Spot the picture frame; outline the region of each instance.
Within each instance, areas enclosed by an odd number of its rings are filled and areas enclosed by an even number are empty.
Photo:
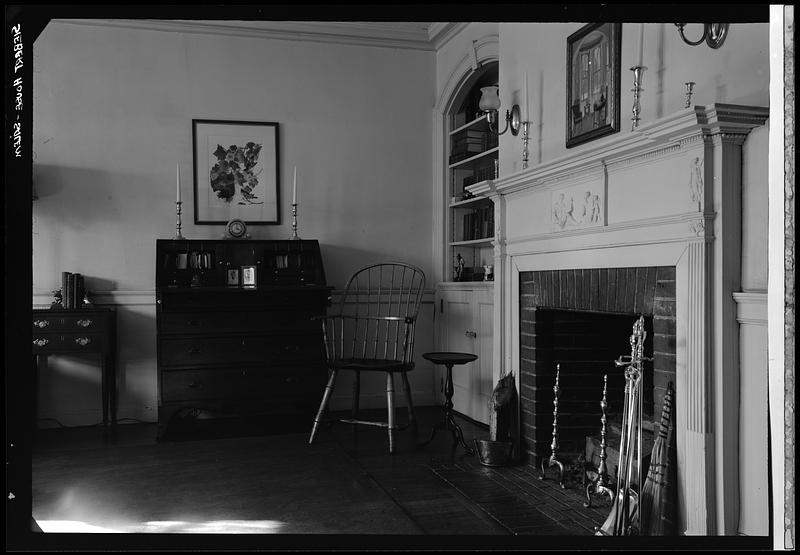
[[[226,271],[226,286],[240,286],[239,273],[239,268],[228,268]]]
[[[256,266],[252,265],[241,266],[241,283],[243,287],[256,287],[257,281]]]
[[[567,38],[566,61],[567,72],[566,79],[566,147],[569,148],[620,131],[620,76],[622,23],[592,23],[584,26]]]
[[[249,225],[280,225],[279,166],[279,124],[275,122],[265,122],[192,119],[194,186],[194,224],[223,225],[234,219],[242,220]]]

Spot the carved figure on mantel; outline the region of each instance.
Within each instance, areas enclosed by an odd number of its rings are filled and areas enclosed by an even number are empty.
[[[596,194],[591,196],[590,223],[600,223],[600,200],[599,195]]]
[[[569,218],[574,224],[579,224],[584,223],[589,209],[589,204],[591,195],[590,191],[586,191],[584,197],[583,203],[576,209],[574,205],[574,198],[571,196],[570,203],[570,208],[568,212]]]
[[[563,229],[566,225],[568,216],[567,205],[565,199],[565,194],[561,193],[559,196],[559,200],[554,204],[553,209],[553,217],[554,221],[559,227]]]
[[[703,161],[700,157],[696,157],[691,161],[690,168],[690,173],[689,188],[692,202],[697,204],[698,211],[702,211],[702,204],[704,191],[703,176]]]

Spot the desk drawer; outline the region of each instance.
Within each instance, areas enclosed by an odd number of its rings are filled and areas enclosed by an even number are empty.
[[[33,333],[33,354],[41,354],[77,352],[92,352],[105,349],[103,334],[95,333],[50,334]]]
[[[217,333],[275,331],[279,330],[304,331],[311,331],[322,330],[319,322],[311,319],[313,315],[296,311],[274,311],[269,314],[257,311],[226,311],[186,312],[163,312],[159,314],[159,332],[165,334],[182,334],[212,332]]]
[[[164,366],[184,366],[249,362],[256,363],[266,363],[265,338],[258,336],[234,336],[232,337],[205,337],[162,339],[160,343],[161,356],[160,361]]]
[[[319,385],[308,372],[295,372],[290,369],[275,369],[271,371],[259,369],[220,369],[216,370],[182,370],[166,371],[162,373],[161,394],[163,403],[185,401],[235,399],[259,399],[303,398],[309,395],[316,400],[324,387]]]

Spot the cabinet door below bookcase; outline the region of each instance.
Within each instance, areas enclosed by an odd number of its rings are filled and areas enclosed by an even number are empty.
[[[489,409],[488,405],[494,385],[492,368],[493,338],[493,288],[487,287],[458,289],[441,289],[438,293],[437,308],[439,308],[439,350],[472,353],[478,355],[478,360],[463,366],[454,367],[453,372],[454,392],[453,399],[455,411],[484,424],[489,424]]]

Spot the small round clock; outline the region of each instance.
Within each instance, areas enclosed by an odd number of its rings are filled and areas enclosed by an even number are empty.
[[[231,238],[240,239],[246,236],[247,232],[247,227],[244,221],[240,219],[231,219],[227,224],[227,233]]]

